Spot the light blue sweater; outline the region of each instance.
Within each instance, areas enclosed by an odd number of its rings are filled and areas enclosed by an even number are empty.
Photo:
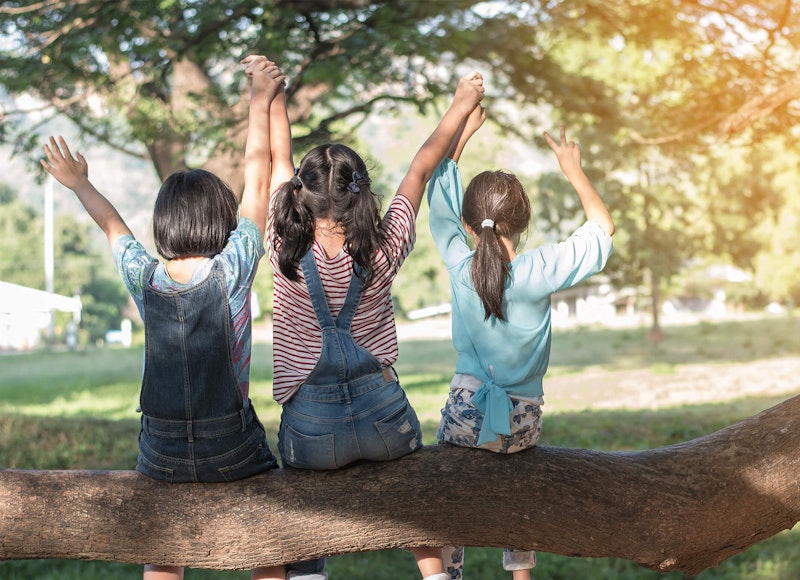
[[[455,372],[470,375],[483,382],[473,398],[474,405],[485,414],[478,445],[495,440],[499,434],[510,434],[509,413],[512,407],[508,395],[531,397],[543,396],[542,380],[548,367],[551,344],[551,295],[555,292],[575,285],[603,269],[612,251],[611,237],[595,221],[587,221],[565,241],[541,246],[517,255],[511,263],[511,274],[504,293],[503,308],[507,321],[501,321],[493,316],[484,321],[484,308],[472,281],[470,271],[473,254],[467,243],[467,235],[460,218],[464,191],[459,170],[455,162],[448,158],[443,161],[433,175],[428,192],[430,208],[430,226],[434,240],[448,270],[451,284],[453,344],[458,354]]]

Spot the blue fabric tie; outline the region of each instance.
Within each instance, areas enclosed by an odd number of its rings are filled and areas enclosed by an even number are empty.
[[[506,392],[492,381],[488,381],[483,383],[472,398],[472,402],[484,415],[482,425],[477,443],[479,445],[497,440],[499,434],[507,435],[511,434],[509,414],[513,409],[513,405]]]

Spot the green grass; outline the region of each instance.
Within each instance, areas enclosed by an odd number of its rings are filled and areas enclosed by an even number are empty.
[[[765,318],[754,320],[667,328],[665,340],[655,344],[646,338],[646,329],[577,328],[555,332],[549,377],[574,377],[575,398],[566,392],[549,396],[541,445],[611,450],[645,449],[686,441],[712,432],[780,402],[785,397],[774,395],[669,408],[612,410],[592,408],[592,402],[602,396],[583,386],[586,371],[620,373],[643,370],[659,376],[675,374],[682,365],[744,363],[775,357],[800,357],[800,320],[793,318]],[[132,469],[136,462],[137,402],[142,360],[141,347],[92,349],[80,352],[45,352],[0,356],[0,466],[14,468],[59,469]],[[433,443],[441,405],[444,401],[456,356],[448,340],[403,341],[397,368],[402,383],[422,422],[426,443]],[[800,579],[799,528],[769,539],[699,575],[700,580]],[[141,578],[141,566],[114,563],[47,560],[0,562],[0,579],[48,579]],[[572,558],[539,552],[534,577],[553,579],[614,579],[681,578],[676,574],[656,574],[625,560]],[[332,557],[327,568],[332,580],[404,580],[418,577],[412,556],[406,552],[395,550]],[[274,445],[281,409],[270,398],[272,374],[270,344],[254,345],[251,395]],[[465,570],[468,579],[510,578],[500,567],[501,550],[487,548],[468,548]],[[194,570],[187,571],[187,579],[249,579],[249,573]]]

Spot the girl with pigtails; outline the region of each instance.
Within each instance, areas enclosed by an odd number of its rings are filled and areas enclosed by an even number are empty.
[[[541,431],[542,380],[548,365],[551,341],[550,312],[552,294],[574,285],[602,270],[612,250],[613,222],[603,202],[581,169],[580,148],[573,142],[567,142],[563,126],[558,144],[547,132],[543,136],[556,155],[562,171],[573,186],[588,220],[564,241],[517,253],[521,235],[527,230],[531,215],[530,203],[522,185],[514,175],[501,171],[483,171],[463,189],[457,162],[467,141],[485,121],[485,110],[479,106],[474,109],[431,180],[428,195],[432,236],[450,274],[452,306],[452,336],[458,359],[437,435],[439,442],[509,454],[535,446]],[[505,550],[503,561],[505,570],[513,571],[513,580],[528,580],[536,559],[533,551]],[[463,548],[447,548],[442,552],[451,580],[462,578]],[[474,251],[468,243],[470,237],[474,242]]]
[[[482,77],[474,72],[459,81],[454,100],[433,133],[419,149],[385,214],[381,218],[379,199],[372,190],[368,169],[358,153],[340,143],[317,146],[306,155],[294,171],[286,113],[271,118],[273,183],[284,183],[273,195],[269,219],[268,252],[274,275],[273,342],[273,396],[282,408],[278,447],[284,466],[301,469],[324,470],[340,469],[360,460],[387,461],[409,454],[422,446],[421,428],[392,367],[399,354],[390,288],[396,274],[415,243],[415,221],[427,182],[446,154],[462,123],[483,97]],[[423,579],[446,580],[439,547],[411,548]],[[325,579],[324,559],[289,564],[287,578]]]

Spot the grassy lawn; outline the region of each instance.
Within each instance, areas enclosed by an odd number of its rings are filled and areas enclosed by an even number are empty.
[[[646,329],[577,328],[555,332],[550,372],[545,380],[546,408],[541,444],[611,450],[651,448],[684,441],[709,433],[782,401],[800,390],[798,382],[741,397],[722,396],[699,401],[683,396],[678,403],[638,405],[641,393],[695,375],[684,373],[705,369],[725,385],[723,370],[733,368],[735,377],[764,362],[796,359],[800,371],[800,320],[792,317],[764,318],[744,321],[709,323],[668,328],[664,340],[656,344],[646,339]],[[45,352],[0,356],[0,466],[11,468],[64,469],[132,469],[136,461],[137,403],[142,357],[141,346],[128,349],[91,349],[79,352]],[[409,340],[401,343],[401,357],[396,366],[402,383],[423,424],[426,443],[432,443],[456,357],[448,340]],[[779,534],[697,577],[701,579],[800,579],[800,557],[796,548],[800,535],[797,529]],[[569,558],[540,552],[534,578],[597,579],[681,578],[676,574],[656,574],[624,560]],[[0,562],[0,578],[45,579],[141,578],[140,566],[99,562],[37,561]],[[400,580],[418,578],[412,556],[402,550],[338,556],[329,559],[328,570],[332,580]],[[271,399],[271,350],[269,344],[254,345],[251,395],[274,445],[281,410]],[[465,568],[468,579],[509,578],[500,566],[500,549],[469,548]],[[249,578],[249,573],[189,570],[186,579]]]

